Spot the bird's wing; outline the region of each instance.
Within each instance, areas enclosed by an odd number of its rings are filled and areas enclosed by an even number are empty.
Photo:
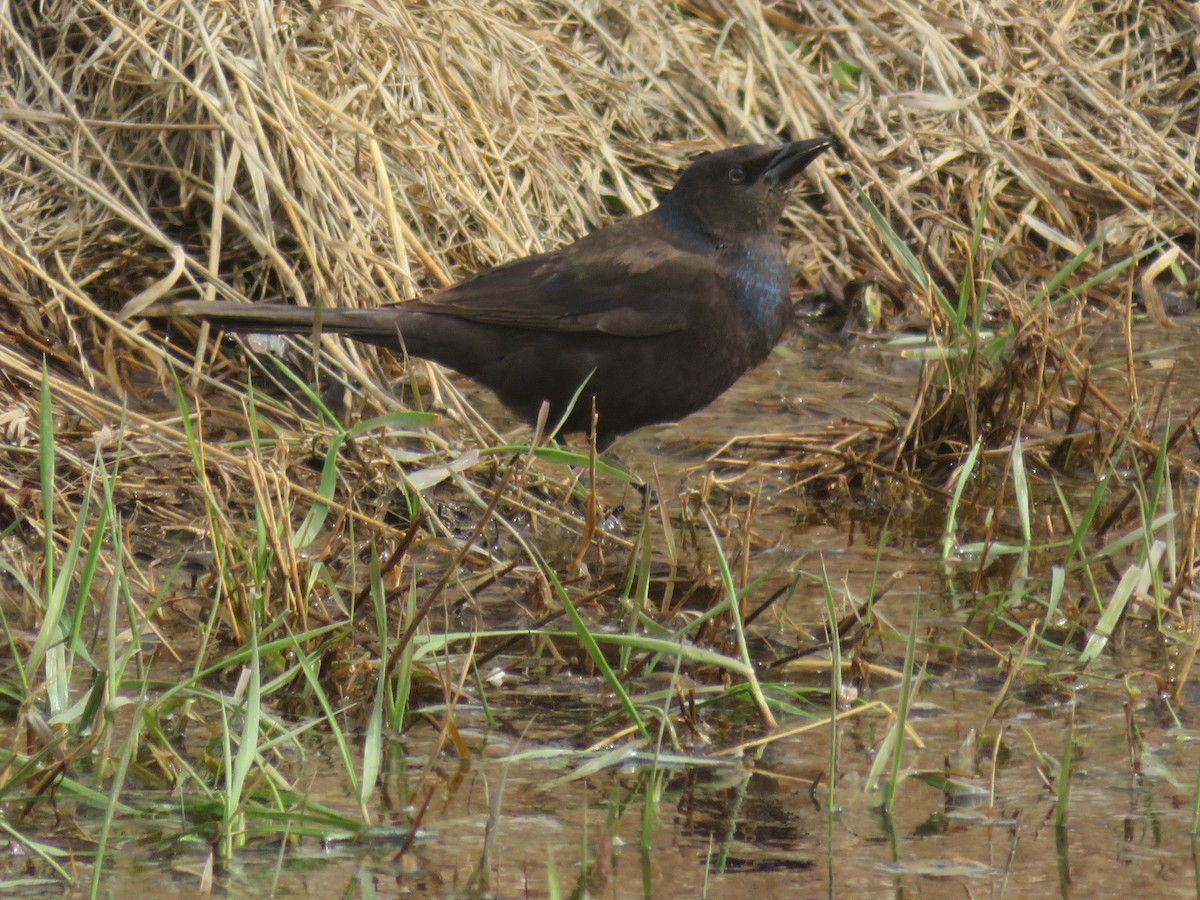
[[[697,307],[718,294],[718,278],[715,260],[662,239],[650,229],[628,229],[617,226],[596,233],[559,251],[531,256],[489,269],[426,300],[405,305],[423,312],[451,316],[484,324],[533,330],[646,337],[683,330]]]

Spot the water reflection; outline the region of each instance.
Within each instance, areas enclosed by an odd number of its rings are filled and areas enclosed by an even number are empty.
[[[424,698],[424,716],[392,746],[389,771],[371,803],[378,831],[356,844],[323,845],[307,837],[285,853],[242,853],[224,885],[233,893],[270,883],[276,892],[546,896],[551,882],[599,896],[873,896],[881,894],[1091,896],[1142,891],[1154,896],[1195,894],[1200,866],[1190,833],[1196,764],[1195,680],[1184,685],[1174,706],[1161,696],[1155,674],[1174,670],[1179,652],[1146,617],[1125,620],[1104,652],[1086,669],[1053,645],[1083,646],[1088,594],[1069,580],[1053,623],[1039,624],[1044,605],[992,602],[1025,584],[1046,584],[1050,556],[1031,553],[1021,569],[1012,557],[946,560],[941,552],[946,506],[941,496],[903,508],[842,496],[813,497],[794,489],[786,474],[763,466],[754,476],[706,486],[709,506],[737,513],[756,503],[752,533],[738,558],[756,599],[787,589],[774,613],[754,623],[759,659],[783,658],[824,638],[825,584],[832,586],[841,615],[871,597],[887,627],[868,634],[856,649],[862,667],[846,676],[862,698],[897,707],[901,635],[913,604],[921,606],[920,678],[896,811],[888,817],[866,783],[891,722],[882,710],[838,723],[838,755],[832,768],[829,726],[768,744],[720,765],[702,766],[711,751],[758,732],[758,722],[700,706],[693,737],[696,765],[652,765],[653,750],[580,778],[567,777],[613,704],[606,685],[567,659],[551,665],[531,650],[502,648],[494,662],[510,681],[499,689],[468,694],[454,709],[455,725],[471,754],[463,762],[446,757],[434,723],[446,712],[435,692]],[[631,438],[618,451],[633,470],[657,474],[671,516],[682,521],[696,490],[697,464],[733,436],[784,431],[792,418],[807,424],[880,415],[879,395],[901,404],[914,388],[919,365],[888,346],[830,341],[785,348],[718,402],[681,425]],[[1174,365],[1172,408],[1186,415],[1200,391],[1193,320],[1169,338],[1148,329],[1137,333],[1133,361],[1149,375]],[[529,581],[513,575],[470,594],[454,624],[522,627],[541,612],[530,598],[513,598]],[[324,764],[334,749],[319,742],[309,746],[311,797],[334,806],[346,804],[344,779]],[[766,674],[819,698],[828,685],[828,666],[804,666],[799,656]],[[161,889],[161,873],[129,853],[117,861],[128,888]],[[1059,768],[1073,741],[1065,827],[1056,827]],[[1098,367],[1095,383],[1115,395],[1127,389],[1121,368]],[[1100,335],[1096,359],[1124,357],[1122,348]],[[1071,524],[1048,500],[1039,510],[1062,532]],[[1013,539],[1016,521],[996,526],[997,539]],[[404,828],[424,809],[414,841]],[[176,871],[190,871],[196,860],[174,860]]]

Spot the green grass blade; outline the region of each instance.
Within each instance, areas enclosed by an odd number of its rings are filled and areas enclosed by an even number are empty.
[[[825,565],[822,558],[822,582],[830,647],[831,668],[830,673],[830,700],[829,704],[830,726],[827,801],[827,810],[831,815],[836,809],[836,787],[838,776],[838,766],[840,743],[840,730],[838,724],[839,705],[842,694],[841,645],[838,630],[838,618],[833,595]]]
[[[895,231],[882,213],[861,188],[857,192],[860,201],[867,211],[879,232],[915,286],[921,291],[931,295],[942,312],[951,323],[958,323],[958,312],[937,285],[930,280],[921,263]]]
[[[889,816],[894,813],[900,778],[905,733],[914,690],[914,675],[915,653],[919,623],[920,603],[919,597],[914,599],[906,645],[904,667],[900,689],[900,699],[897,711],[897,720],[894,726],[896,737],[891,749],[891,770],[886,796],[885,809]]]
[[[650,735],[646,724],[623,685],[607,661],[597,642],[596,636],[592,634],[555,573],[536,547],[530,547],[536,563],[550,583],[563,606],[565,612],[574,629],[574,633],[581,645],[612,690],[642,739],[648,739]]]
[[[713,520],[706,510],[705,522],[714,543],[720,574],[726,593],[731,618],[735,631],[739,655],[746,668],[748,686],[762,717],[769,727],[775,727],[776,722],[760,686],[748,648],[742,619],[739,593],[735,587],[732,573],[720,543]]]

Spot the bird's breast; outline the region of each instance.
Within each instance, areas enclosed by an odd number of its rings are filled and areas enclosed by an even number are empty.
[[[765,341],[768,350],[778,342],[785,329],[790,298],[789,278],[782,252],[777,248],[751,247],[741,253],[735,263],[732,274],[735,287],[735,302],[739,319],[756,332]]]

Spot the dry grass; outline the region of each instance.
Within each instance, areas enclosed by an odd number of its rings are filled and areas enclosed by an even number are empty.
[[[949,644],[983,641],[1008,670],[983,734],[1032,651],[1086,666],[1125,620],[1151,619],[1172,698],[1179,701],[1200,648],[1192,604],[1200,499],[1195,409],[1167,421],[1168,389],[1141,377],[1133,320],[1150,318],[1167,335],[1174,312],[1196,303],[1200,276],[1200,3],[1092,4],[752,0],[341,3],[41,0],[0,4],[0,628],[9,653],[0,673],[0,801],[11,815],[15,865],[75,885],[91,859],[97,888],[117,847],[136,859],[150,844],[120,841],[117,805],[150,789],[171,851],[206,841],[228,860],[238,840],[279,841],[282,802],[310,835],[361,833],[373,805],[387,733],[433,724],[428,775],[444,750],[470,756],[455,709],[484,687],[484,664],[523,640],[533,667],[603,673],[616,711],[586,678],[569,691],[606,749],[651,734],[640,710],[658,710],[698,747],[730,736],[773,718],[758,679],[800,676],[799,657],[828,650],[818,626],[781,612],[805,577],[802,492],[838,491],[866,511],[879,570],[896,510],[916,494],[935,497],[946,592],[978,600]],[[826,132],[844,144],[812,168],[825,200],[819,212],[797,201],[784,228],[797,293],[833,302],[864,332],[921,331],[925,364],[912,395],[877,398],[878,415],[744,437],[695,455],[682,497],[654,482],[656,499],[519,446],[496,452],[508,415],[443,372],[332,338],[289,344],[298,386],[265,353],[240,352],[202,332],[162,335],[135,314],[164,297],[362,307],[402,301],[507,259],[561,244],[610,219],[645,210],[693,154],[727,144]],[[897,632],[887,583],[847,581],[838,611],[822,556],[819,585],[855,685]],[[339,813],[313,810],[298,748],[312,725],[353,744],[332,790]],[[709,737],[703,702],[738,707],[726,736]],[[621,503],[641,510],[607,528],[586,485],[601,492],[601,514]],[[840,695],[833,655],[810,660]],[[958,503],[976,455],[991,468]],[[1085,496],[1098,471],[1114,473],[1109,491]],[[1096,342],[1125,365],[1096,370]],[[1035,469],[1055,476],[1039,495],[1026,489]],[[415,406],[439,414],[431,426],[400,414]],[[802,557],[776,591],[783,554]],[[434,797],[419,777],[406,798]]]
[[[204,437],[243,431],[244,367],[207,339],[170,346],[129,312],[165,296],[364,306],[399,301],[508,258],[557,245],[613,217],[643,210],[694,152],[744,140],[834,132],[847,149],[816,169],[827,202],[820,216],[798,204],[787,231],[797,291],[819,291],[850,307],[868,296],[882,301],[889,322],[929,321],[944,336],[944,316],[929,291],[916,290],[856,195],[865,190],[946,294],[986,283],[981,260],[969,257],[973,222],[979,220],[989,261],[986,321],[1013,325],[1021,365],[980,376],[981,413],[934,383],[892,426],[853,425],[777,438],[799,476],[838,479],[915,470],[984,434],[993,446],[1051,408],[1067,411],[1078,401],[1090,329],[1122,326],[1137,303],[1163,319],[1162,302],[1197,292],[1200,21],[1195,3],[1089,5],[818,2],[578,3],[291,4],[46,2],[7,5],[0,27],[0,176],[6,201],[0,211],[0,382],[3,386],[0,506],[35,548],[41,543],[29,498],[36,483],[37,385],[46,359],[60,440],[58,503],[79,498],[96,454],[124,453],[116,500],[137,527],[196,534],[197,520],[235,522],[257,504],[276,511],[279,555],[295,561],[286,534],[292,501],[317,496],[308,454],[280,447],[264,461],[212,439],[204,448],[208,489],[229,515],[213,516],[194,477],[166,363],[189,375]],[[389,482],[468,448],[498,441],[491,425],[435,370],[404,374],[398,361],[326,337],[315,369],[350,423],[398,408],[392,383],[416,380],[424,404],[446,412],[439,428],[409,441],[404,461],[371,444],[340,463],[341,497],[366,498],[333,509],[399,541],[405,526],[388,526]],[[1071,278],[1078,285],[1114,262],[1154,248],[1138,265],[1083,292],[1095,318],[1081,319],[1081,306],[1030,308],[1030,298],[1098,234],[1104,239]],[[523,495],[524,513],[571,533],[552,500]],[[272,415],[292,438],[317,427],[283,408]],[[1086,412],[1111,432],[1126,424],[1097,403]],[[482,509],[491,467],[468,470]]]

